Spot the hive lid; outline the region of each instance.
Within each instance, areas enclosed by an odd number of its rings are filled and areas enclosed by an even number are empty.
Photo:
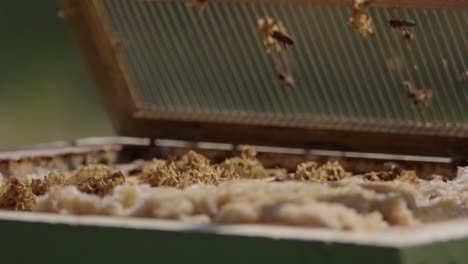
[[[86,59],[99,92],[118,135],[184,140],[290,146],[333,150],[443,156],[463,159],[468,157],[468,29],[462,26],[468,22],[467,1],[374,0],[368,13],[373,20],[375,34],[365,39],[348,25],[353,1],[209,1],[201,12],[182,1],[92,0],[60,0],[64,16],[70,24]],[[278,18],[294,40],[294,46],[286,51],[267,53],[257,28],[258,18]],[[429,106],[413,106],[406,96],[405,80],[419,90],[430,87],[434,94]],[[408,45],[401,37],[402,30],[390,30],[388,20],[404,18],[416,21],[413,40]],[[284,71],[294,77],[294,86],[283,86],[277,78]]]

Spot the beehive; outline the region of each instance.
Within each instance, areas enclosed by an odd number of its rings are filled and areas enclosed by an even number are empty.
[[[321,164],[336,159],[350,172],[382,171],[386,161],[394,161],[426,178],[433,174],[454,177],[457,165],[466,165],[468,154],[467,45],[467,1],[376,0],[372,1],[207,1],[61,0],[62,15],[68,21],[86,59],[112,123],[119,135],[148,138],[144,140],[109,141],[78,140],[73,146],[3,154],[0,170],[6,177],[53,169],[69,170],[91,163],[123,164],[137,158],[178,156],[190,149],[203,153],[213,161],[222,161],[240,144],[260,144],[258,159],[267,167],[281,167],[293,170],[298,163],[313,159]],[[348,232],[323,229],[251,225],[202,224],[157,220],[85,216],[61,216],[38,213],[2,212],[0,217],[6,236],[12,238],[1,245],[10,252],[18,253],[20,243],[26,245],[31,254],[15,257],[16,262],[26,262],[54,247],[54,256],[47,254],[51,262],[63,262],[62,257],[76,255],[70,262],[97,261],[119,262],[158,260],[172,262],[200,261],[213,262],[300,262],[339,263],[350,260],[368,263],[464,263],[468,233],[466,219],[447,220],[410,227],[397,227],[371,232],[358,231]],[[33,237],[52,237],[45,243],[37,243],[28,238]]]

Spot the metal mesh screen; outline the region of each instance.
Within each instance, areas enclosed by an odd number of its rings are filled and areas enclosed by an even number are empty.
[[[226,122],[241,122],[309,127],[319,126],[323,127],[346,126],[350,128],[392,130],[411,133],[417,131],[432,134],[468,134],[468,82],[465,78],[468,70],[468,15],[466,10],[396,9],[370,8],[369,13],[375,24],[376,34],[365,39],[352,29],[348,22],[351,7],[257,3],[210,3],[202,13],[180,1],[101,0],[102,5],[114,36],[120,47],[140,103],[144,109],[143,114],[165,119],[183,119]],[[257,29],[257,19],[271,17],[282,21],[295,41],[295,45],[287,52],[268,54],[263,46],[262,38]],[[407,100],[403,83],[408,80],[417,88],[433,88],[434,95],[429,107],[416,107]],[[415,38],[408,46],[400,35],[389,29],[388,21],[394,18],[408,18],[417,22],[414,32]],[[284,87],[278,80],[278,70],[286,67],[296,81],[293,87]]]

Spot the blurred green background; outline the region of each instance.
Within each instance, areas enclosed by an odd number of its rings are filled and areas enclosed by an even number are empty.
[[[0,43],[0,149],[9,149],[37,143],[78,138],[82,137],[112,135],[112,129],[101,104],[84,62],[65,21],[57,16],[59,8],[56,0],[19,0],[17,1],[5,1],[0,8],[0,31],[2,35]]]

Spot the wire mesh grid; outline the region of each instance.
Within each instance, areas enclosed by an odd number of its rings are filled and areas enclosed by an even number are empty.
[[[345,126],[356,129],[397,131],[406,133],[451,134],[468,136],[468,85],[463,75],[468,69],[468,15],[466,10],[399,9],[371,8],[369,13],[374,22],[376,34],[365,39],[352,29],[348,22],[351,7],[243,2],[233,3],[211,2],[201,13],[181,1],[100,0],[114,37],[119,43],[122,54],[143,110],[140,114],[165,119],[183,119],[209,121],[251,123],[305,127],[334,127]],[[258,19],[269,17],[281,20],[295,41],[295,45],[286,52],[267,54],[257,27]],[[417,89],[433,88],[434,96],[428,107],[414,106],[406,97],[403,81],[410,81]],[[408,44],[388,26],[388,21],[395,18],[407,18],[416,21],[415,38]],[[290,72],[294,79],[294,87],[284,87],[278,80],[278,73],[283,70]]]

